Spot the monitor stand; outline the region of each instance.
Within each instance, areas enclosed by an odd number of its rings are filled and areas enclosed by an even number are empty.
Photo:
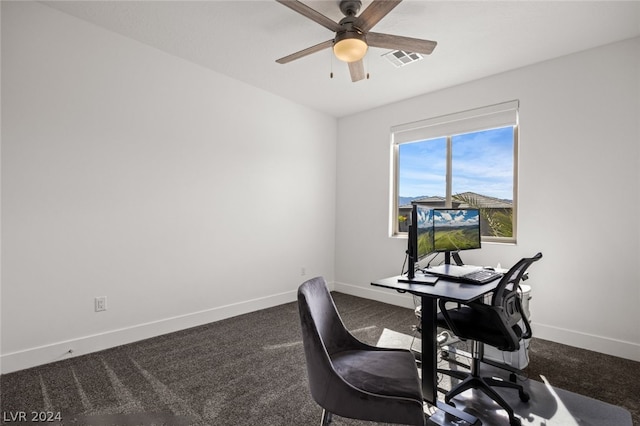
[[[453,252],[447,251],[443,254],[445,255],[445,259],[444,263],[447,264],[451,264],[451,256],[455,262],[455,264],[459,266],[463,266],[464,264],[458,252]]]

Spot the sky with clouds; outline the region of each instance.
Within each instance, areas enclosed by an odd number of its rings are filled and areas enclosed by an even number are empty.
[[[479,215],[477,210],[434,210],[434,226],[437,227],[458,226],[479,225]]]
[[[459,135],[452,137],[452,146],[453,194],[469,191],[488,196],[504,199],[513,199],[513,131],[511,127],[506,127]],[[446,160],[446,137],[423,141],[401,144],[399,148],[399,161],[400,169],[399,196],[404,197],[433,196],[444,196],[446,192],[445,184]]]

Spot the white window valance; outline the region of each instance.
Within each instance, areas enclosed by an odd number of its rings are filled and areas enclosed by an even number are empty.
[[[394,144],[398,144],[454,135],[495,128],[517,125],[517,113],[520,101],[515,100],[498,104],[441,116],[395,126],[391,130]]]

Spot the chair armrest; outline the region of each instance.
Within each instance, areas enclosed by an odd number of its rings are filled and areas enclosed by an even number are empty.
[[[525,330],[521,337],[524,339],[528,339],[532,337],[532,329],[528,318],[526,314],[523,309],[520,297],[519,296],[516,300],[517,306],[518,304],[518,309],[520,312],[525,328]]]
[[[446,323],[447,323],[448,327],[455,335],[459,336],[460,334],[459,330],[457,328],[454,323],[451,319],[448,311],[446,307],[446,305],[447,301],[443,299],[439,299],[438,306],[439,304],[440,311]]]

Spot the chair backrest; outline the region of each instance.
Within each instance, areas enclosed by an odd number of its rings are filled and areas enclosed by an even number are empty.
[[[304,349],[305,353],[310,390],[314,399],[320,406],[325,406],[326,390],[330,381],[337,375],[331,363],[330,355],[349,345],[353,338],[346,329],[338,313],[334,303],[326,286],[325,280],[320,276],[304,282],[298,289],[298,305],[300,316]]]
[[[352,346],[354,342],[354,338],[345,327],[327,287],[325,280],[321,277],[317,277],[307,281],[300,286],[298,290],[298,300],[301,319],[307,319],[312,322],[315,327],[313,331],[315,332],[323,345],[328,355],[330,355],[348,346]],[[304,307],[305,312],[301,311]]]
[[[501,308],[504,315],[504,319],[509,327],[515,326],[523,319],[526,330],[521,337],[526,338],[531,337],[531,329],[527,318],[523,313],[521,302],[518,292],[520,283],[523,279],[528,268],[535,262],[542,258],[542,254],[538,253],[531,258],[524,258],[517,262],[503,277],[493,293],[491,304],[494,307]]]

